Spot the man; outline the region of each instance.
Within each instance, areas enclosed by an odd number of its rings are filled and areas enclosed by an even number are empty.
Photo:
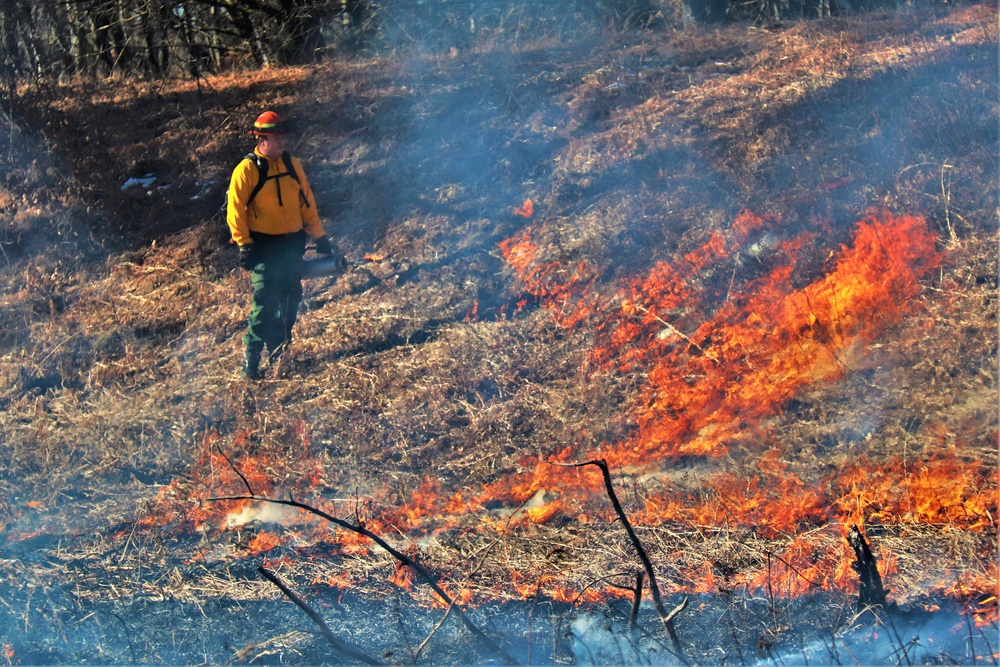
[[[260,363],[263,350],[267,348],[271,366],[288,346],[302,296],[302,258],[308,239],[312,239],[316,253],[331,256],[335,251],[324,231],[316,209],[314,197],[300,161],[284,151],[288,125],[275,111],[265,111],[256,120],[251,131],[257,142],[255,150],[237,165],[233,172],[228,193],[227,220],[232,239],[238,245],[240,266],[251,273],[253,296],[244,342],[245,352],[242,375],[251,380],[261,379]]]

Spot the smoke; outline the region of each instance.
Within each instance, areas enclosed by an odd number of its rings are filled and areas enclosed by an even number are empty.
[[[585,611],[576,616],[570,627],[572,634],[571,643],[574,662],[578,665],[617,665],[650,664],[656,656],[656,650],[648,646],[640,648],[636,634],[610,622],[604,615]]]
[[[240,527],[255,521],[262,523],[281,524],[289,525],[299,517],[297,513],[283,506],[270,503],[257,503],[244,506],[237,512],[226,515],[226,528]]]
[[[995,665],[995,641],[986,635],[986,629],[995,637],[996,628],[974,628],[966,617],[955,608],[933,612],[881,613],[876,616],[871,612],[863,613],[856,623],[805,643],[799,649],[786,649],[775,652],[775,662],[789,664],[972,664],[983,661]]]
[[[77,187],[75,180],[60,166],[53,149],[44,139],[25,130],[18,121],[0,109],[0,186],[0,262],[10,269],[18,260],[28,259],[50,265],[64,260],[74,265],[81,258],[96,258],[100,256],[100,243],[91,231],[100,221],[94,214],[80,206],[67,203],[66,193]]]
[[[695,627],[680,619],[679,630],[686,650],[695,651],[718,664],[782,665],[855,665],[974,664],[980,661],[995,665],[996,627],[977,628],[956,608],[931,612],[868,611],[828,627],[824,618],[795,631],[761,627],[741,627],[741,619],[725,621],[726,616],[740,616],[734,607],[716,621]],[[581,609],[570,624],[570,648],[574,663],[580,665],[658,665],[685,664],[684,660],[672,653],[664,637],[658,636],[655,630],[657,621],[647,608],[637,629],[630,629],[624,619],[605,610]],[[742,646],[738,636],[747,642]],[[757,646],[751,646],[755,636]]]

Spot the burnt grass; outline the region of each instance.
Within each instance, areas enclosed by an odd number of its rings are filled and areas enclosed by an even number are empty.
[[[457,51],[416,48],[198,80],[77,82],[20,87],[0,120],[0,218],[0,530],[0,641],[7,664],[351,663],[314,624],[256,572],[261,564],[276,572],[326,619],[336,636],[383,663],[474,664],[504,661],[458,622],[422,585],[396,582],[407,570],[371,544],[294,513],[226,518],[236,504],[212,499],[252,491],[314,503],[350,522],[362,521],[441,579],[476,624],[519,663],[662,664],[996,664],[997,274],[997,12],[993,4],[960,4],[770,25],[694,26],[654,33],[589,31],[481,36]],[[635,524],[671,609],[688,599],[675,621],[684,657],[678,656],[646,596],[636,628],[629,628],[630,590],[640,566],[601,484],[524,483],[549,460],[578,460],[634,436],[645,371],[614,372],[591,363],[596,332],[562,324],[552,303],[524,283],[502,255],[499,244],[527,230],[545,262],[592,267],[594,302],[614,303],[623,281],[696,250],[746,210],[781,220],[780,238],[814,234],[789,280],[798,287],[816,281],[872,209],[924,218],[944,257],[894,323],[840,377],[809,384],[718,456],[688,455],[611,467],[626,514],[641,515],[665,492],[692,502],[712,494],[703,481],[725,473],[748,494],[758,486],[768,450],[809,491],[855,462],[920,470],[946,455],[975,475],[958,497],[932,494],[937,520],[885,515],[877,499],[865,508],[865,533],[887,568],[888,607],[859,612],[850,576],[793,590],[747,585],[751,573],[785,570],[779,556],[803,534],[837,554],[849,550],[837,524],[804,520],[792,531],[771,531],[764,513],[709,524],[670,520]],[[329,235],[356,264],[347,274],[308,281],[293,347],[259,384],[237,377],[249,292],[219,210],[232,165],[248,150],[246,125],[267,106],[298,121],[291,149],[305,163]],[[779,261],[767,236],[732,261],[696,277],[707,309],[722,309],[733,287],[754,285]],[[487,488],[496,496],[455,510]],[[147,173],[156,177],[148,186],[122,187]],[[515,212],[529,198],[535,206],[530,218]]]

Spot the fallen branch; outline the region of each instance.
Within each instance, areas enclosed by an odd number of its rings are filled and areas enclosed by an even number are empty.
[[[664,608],[652,564],[634,531],[614,491],[610,474],[606,461],[598,459],[584,462],[567,464],[553,463],[555,465],[574,467],[583,467],[589,465],[595,465],[602,471],[607,492],[617,515],[624,527],[643,565],[647,577],[655,608],[676,652],[683,658],[684,653],[674,627],[673,618],[685,608],[687,603],[687,598],[668,614]]]
[[[234,464],[222,448],[222,447],[216,444],[216,449],[236,475],[238,475],[250,495],[256,495],[248,480],[238,468]]]
[[[429,572],[416,561],[394,548],[377,535],[361,525],[355,525],[331,515],[317,508],[290,498],[286,500],[251,494],[246,495],[208,498],[206,502],[225,501],[247,501],[265,502],[297,508],[320,517],[333,524],[369,538],[404,565],[413,569],[425,583],[429,585],[448,607],[454,605],[455,611],[465,627],[485,645],[499,655],[509,664],[517,664],[516,660],[509,655],[472,622],[461,609],[443,589]]]
[[[316,515],[336,525],[369,538],[404,565],[412,568],[439,596],[451,610],[452,606],[467,629],[488,647],[502,657],[507,664],[517,664],[517,661],[496,644],[482,631],[470,621],[463,611],[428,572],[418,563],[390,545],[360,524],[356,526],[346,521],[333,516],[315,507],[292,499],[284,500],[259,496],[255,493],[246,477],[239,471],[221,448],[217,446],[218,450],[227,463],[242,480],[249,495],[241,496],[208,498],[207,501],[223,501],[250,500],[294,507]]]
[[[380,665],[380,663],[361,651],[340,641],[334,634],[319,614],[314,610],[299,596],[293,591],[273,573],[261,566],[257,568],[259,573],[281,590],[286,596],[309,616],[320,628],[330,645],[337,651],[348,657],[358,660],[370,665]]]
[[[413,663],[416,664],[420,654],[436,633],[444,624],[449,617],[454,607],[455,603],[453,600],[449,605],[441,619],[438,622],[413,653]]]
[[[108,611],[107,613],[119,621],[124,629],[126,638],[128,643],[131,656],[134,664],[136,661],[136,656],[132,640],[132,634],[129,627],[123,618],[114,612]]]

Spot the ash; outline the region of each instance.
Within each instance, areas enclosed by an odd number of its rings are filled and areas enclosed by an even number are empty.
[[[675,653],[653,609],[644,605],[633,627],[629,625],[629,603],[623,599],[583,607],[545,600],[501,602],[466,611],[470,618],[506,655],[498,654],[462,626],[454,614],[416,604],[404,590],[378,601],[323,587],[302,592],[339,641],[361,652],[375,664],[482,665],[498,664],[601,665],[851,665],[995,664],[997,627],[976,628],[955,608],[926,611],[865,612],[851,615],[843,600],[809,598],[795,601],[782,611],[814,619],[813,625],[798,622],[795,629],[767,624],[764,601],[708,596],[690,600],[689,610],[675,619],[684,655]],[[0,606],[3,629],[0,639],[10,664],[34,665],[49,664],[270,664],[307,665],[364,663],[335,650],[302,610],[286,600],[242,601],[220,598],[194,603],[150,596],[84,602],[69,589],[22,589]]]

